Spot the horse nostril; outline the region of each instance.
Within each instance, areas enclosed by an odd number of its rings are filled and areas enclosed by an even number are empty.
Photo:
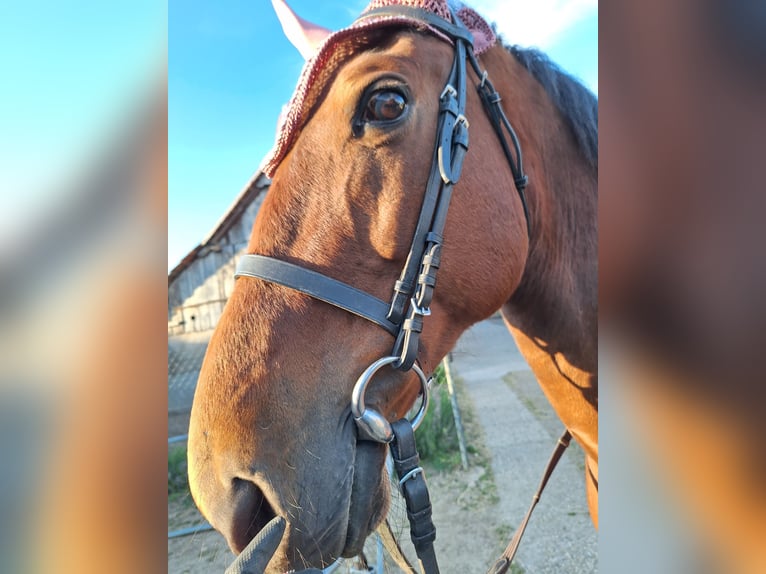
[[[257,534],[275,517],[276,513],[261,490],[252,482],[242,479],[235,478],[233,482],[234,504],[233,513],[229,532],[225,534],[230,546],[234,552],[240,553]]]

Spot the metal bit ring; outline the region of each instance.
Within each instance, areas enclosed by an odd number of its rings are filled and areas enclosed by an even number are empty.
[[[360,436],[377,442],[388,443],[393,439],[393,432],[389,421],[381,414],[375,410],[366,408],[365,403],[365,395],[367,387],[373,377],[382,367],[398,362],[401,358],[397,356],[388,356],[380,359],[371,364],[359,377],[352,392],[351,410],[360,432]],[[424,417],[429,404],[428,379],[417,364],[413,364],[412,369],[417,375],[420,381],[422,398],[419,410],[410,422],[414,430],[418,428]]]

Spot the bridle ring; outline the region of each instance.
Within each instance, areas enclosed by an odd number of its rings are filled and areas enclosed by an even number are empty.
[[[384,416],[375,410],[366,408],[365,403],[365,394],[368,385],[378,370],[385,366],[398,362],[401,358],[397,356],[388,356],[380,359],[371,364],[359,377],[352,392],[351,403],[351,410],[360,432],[360,438],[366,438],[377,442],[388,443],[393,439],[393,431],[389,422]],[[422,399],[419,410],[410,422],[414,431],[422,422],[429,404],[429,391],[428,384],[429,380],[417,364],[413,364],[412,369],[420,379]]]

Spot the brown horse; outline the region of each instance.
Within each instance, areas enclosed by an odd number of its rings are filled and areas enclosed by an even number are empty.
[[[538,52],[504,47],[475,12],[463,8],[458,14],[474,34],[474,50],[494,83],[523,150],[527,175],[528,221],[509,164],[475,89],[482,77],[469,71],[465,116],[470,120],[471,143],[447,218],[439,279],[420,340],[416,362],[429,373],[466,329],[499,309],[556,412],[587,454],[586,482],[591,515],[597,521],[597,100]],[[392,337],[383,328],[292,288],[256,279],[239,279],[209,345],[194,400],[189,441],[190,481],[196,504],[238,553],[275,514],[287,519],[287,533],[269,567],[270,572],[329,564],[335,557],[355,555],[387,512],[389,496],[384,444],[360,439],[349,405],[355,381],[368,365],[391,353]],[[454,59],[453,43],[431,27],[405,18],[371,19],[328,37],[306,67],[266,172],[273,174],[271,188],[257,217],[248,250],[335,278],[388,302],[409,253],[434,153],[440,99]],[[391,421],[401,418],[413,404],[421,387],[415,374],[386,367],[378,373],[367,394],[367,405]],[[444,18],[451,17],[445,1],[430,0],[421,6]]]

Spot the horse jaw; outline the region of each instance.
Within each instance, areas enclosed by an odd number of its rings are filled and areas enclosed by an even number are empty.
[[[302,55],[305,60],[310,59],[325,39],[332,33],[331,30],[325,28],[307,21],[298,16],[287,4],[284,0],[272,0],[272,5],[281,24],[286,37]]]

